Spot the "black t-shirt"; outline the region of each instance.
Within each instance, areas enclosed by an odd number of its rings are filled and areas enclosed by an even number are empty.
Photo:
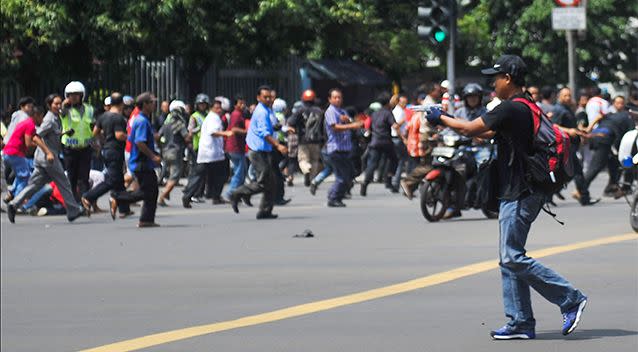
[[[482,117],[485,124],[491,130],[496,132],[496,140],[498,147],[497,165],[499,184],[499,199],[512,201],[518,199],[530,190],[525,178],[525,154],[530,154],[532,149],[533,135],[532,111],[522,103],[506,100]],[[513,99],[522,96],[514,96]]]
[[[629,115],[627,111],[622,111],[620,112],[607,114],[600,122],[598,125],[597,130],[602,130],[607,129],[609,132],[600,137],[595,137],[595,141],[600,145],[609,146],[613,145],[618,148],[621,140],[625,133],[635,128],[635,124]]]
[[[100,128],[105,138],[104,149],[113,149],[123,153],[125,146],[125,141],[118,141],[115,136],[115,132],[122,132],[126,133],[127,121],[123,115],[116,113],[106,112],[100,116],[97,122],[96,127]]]
[[[392,138],[391,133],[392,127],[395,123],[394,115],[392,113],[389,109],[383,108],[377,111],[372,114],[371,131],[372,138],[369,146],[373,147],[380,146],[392,145]]]

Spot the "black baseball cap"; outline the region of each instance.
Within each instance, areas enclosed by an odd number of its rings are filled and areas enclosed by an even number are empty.
[[[492,67],[481,70],[481,73],[485,75],[491,76],[502,73],[503,74],[510,74],[514,78],[523,78],[527,72],[527,67],[525,63],[522,58],[516,55],[502,55],[496,62]]]

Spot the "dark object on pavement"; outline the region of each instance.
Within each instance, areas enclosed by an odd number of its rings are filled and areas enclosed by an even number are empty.
[[[312,231],[308,229],[305,229],[301,234],[297,234],[292,237],[301,238],[309,238],[314,237],[314,235]]]

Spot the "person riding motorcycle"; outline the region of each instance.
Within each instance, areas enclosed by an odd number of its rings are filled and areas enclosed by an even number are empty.
[[[486,114],[488,110],[482,105],[483,89],[478,83],[468,83],[464,88],[462,92],[463,106],[455,112],[455,116],[471,121]],[[475,139],[473,143],[474,147],[480,147],[474,156],[477,166],[489,159],[492,148],[490,146],[489,141]],[[442,219],[448,219],[461,216],[461,209],[463,206],[461,199],[459,198],[456,203],[449,207]],[[467,180],[466,189],[471,189],[471,184],[472,180]]]

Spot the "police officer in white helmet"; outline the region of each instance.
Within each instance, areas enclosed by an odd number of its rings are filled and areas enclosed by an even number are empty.
[[[91,144],[93,137],[93,127],[95,123],[93,106],[83,102],[86,96],[86,91],[84,85],[78,81],[71,81],[65,88],[64,94],[65,98],[63,102],[60,117],[64,134],[62,138],[64,161],[65,168],[76,199],[79,202],[81,195],[90,189],[89,184],[89,174],[91,162],[92,151]]]

